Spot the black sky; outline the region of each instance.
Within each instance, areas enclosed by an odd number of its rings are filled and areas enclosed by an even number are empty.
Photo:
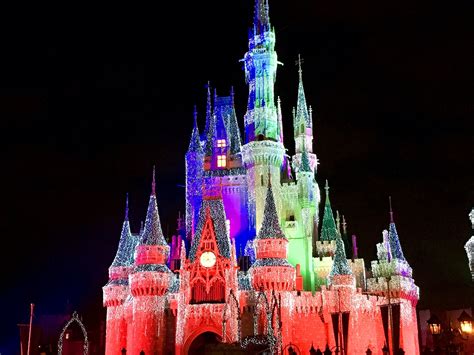
[[[207,79],[224,96],[234,84],[241,129],[247,92],[240,60],[247,49],[247,31],[252,19],[252,0],[229,2],[210,0],[188,4],[180,1],[148,8],[129,3],[124,7],[64,5],[60,8],[13,9],[4,13],[0,63],[0,111],[3,149],[2,246],[4,257],[0,259],[2,277],[0,347],[2,354],[16,348],[16,323],[27,320],[30,301],[37,303],[37,314],[62,311],[67,300],[94,324],[106,316],[101,307],[101,287],[107,282],[107,268],[113,259],[122,223],[125,192],[130,192],[132,230],[136,230],[144,217],[148,198],[152,165],[156,163],[158,203],[165,233],[174,233],[177,210],[184,210],[184,155],[191,131],[193,104],[203,113]],[[278,70],[276,90],[282,101],[286,145],[293,154],[291,108],[296,104],[297,72],[294,61],[301,52],[307,101],[314,108],[314,149],[320,161],[317,178],[321,186],[326,178],[330,180],[332,205],[347,217],[350,232],[358,236],[360,253],[368,263],[375,258],[375,243],[381,240],[381,231],[388,227],[388,195],[392,195],[395,217],[402,245],[421,291],[421,306],[464,306],[472,296],[472,285],[463,246],[472,233],[467,215],[474,204],[473,132],[474,98],[474,53],[473,2],[465,0],[438,5],[429,1],[270,1],[271,20],[276,29],[278,59],[284,63]],[[202,113],[199,118],[201,129],[205,123]]]

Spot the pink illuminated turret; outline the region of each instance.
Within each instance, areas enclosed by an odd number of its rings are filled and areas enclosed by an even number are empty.
[[[140,241],[136,249],[136,257],[134,269],[130,276],[130,288],[133,299],[133,340],[126,352],[136,354],[143,350],[146,354],[161,353],[164,344],[159,332],[163,330],[163,316],[165,304],[165,296],[170,286],[172,273],[166,264],[169,253],[169,249],[162,232],[155,193],[155,175],[153,170],[152,193],[150,197],[144,230],[140,237]],[[153,338],[145,334],[157,334]]]
[[[281,229],[276,210],[271,184],[269,184],[265,204],[262,226],[254,242],[256,253],[256,261],[249,270],[251,275],[252,285],[255,290],[267,290],[290,291],[294,290],[295,286],[295,268],[287,262],[288,250],[288,240]]]
[[[122,348],[126,347],[127,337],[127,326],[125,318],[124,304],[129,292],[128,279],[133,263],[133,253],[136,242],[130,231],[130,226],[128,216],[128,196],[127,194],[126,205],[126,210],[119,244],[116,255],[109,269],[109,282],[103,288],[103,303],[107,310],[106,337],[106,353],[119,353]]]

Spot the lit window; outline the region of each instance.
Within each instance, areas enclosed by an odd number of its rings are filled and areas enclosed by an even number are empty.
[[[65,336],[66,339],[69,339],[69,333],[66,333]]]
[[[218,139],[217,142],[217,147],[221,148],[225,148],[226,147],[226,143],[225,139]]]
[[[218,155],[217,158],[217,167],[226,167],[226,155]]]

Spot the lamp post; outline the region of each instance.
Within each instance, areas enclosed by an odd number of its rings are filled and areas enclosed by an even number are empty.
[[[460,324],[460,328],[461,332],[467,336],[469,336],[473,331],[473,319],[467,312],[463,311],[460,316],[459,315],[458,321]]]
[[[460,328],[452,328],[451,323],[446,327],[442,327],[441,322],[437,316],[433,314],[427,321],[429,326],[429,330],[432,335],[434,340],[435,350],[441,350],[443,347],[446,354],[458,354],[463,348],[463,343],[455,343],[456,337],[463,341],[468,340],[468,336],[472,333],[473,324],[473,319],[470,315],[463,311],[459,317],[458,320],[460,324]]]

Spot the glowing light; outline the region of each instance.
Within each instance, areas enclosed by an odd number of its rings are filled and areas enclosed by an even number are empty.
[[[217,158],[217,165],[219,168],[223,168],[226,167],[226,155],[218,155]]]

